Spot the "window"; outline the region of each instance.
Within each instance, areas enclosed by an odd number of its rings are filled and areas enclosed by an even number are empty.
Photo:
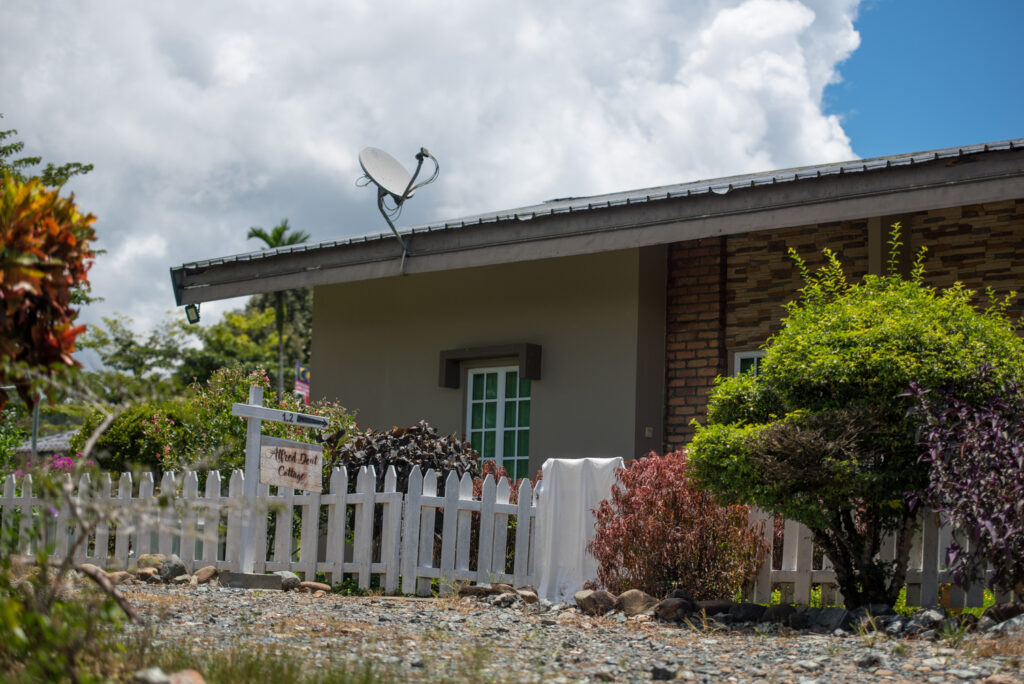
[[[517,365],[508,367],[469,369],[468,375],[467,415],[466,422],[470,443],[483,459],[492,459],[497,463],[504,466],[513,479],[528,477],[531,380],[520,377]]]
[[[758,375],[761,360],[764,356],[764,351],[743,351],[735,353],[733,370],[735,375],[740,375],[750,371],[754,375]]]

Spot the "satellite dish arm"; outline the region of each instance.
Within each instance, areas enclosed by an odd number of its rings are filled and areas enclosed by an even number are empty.
[[[402,196],[401,201],[407,199],[413,191],[436,180],[439,174],[439,164],[426,148],[421,147],[420,152],[416,153],[417,166]],[[423,163],[426,158],[430,158],[434,165],[434,171],[428,179],[421,183],[415,184],[416,179],[421,171]]]

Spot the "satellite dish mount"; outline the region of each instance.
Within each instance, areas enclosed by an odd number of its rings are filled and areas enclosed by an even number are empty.
[[[400,214],[405,201],[412,197],[416,190],[436,180],[439,174],[439,164],[426,148],[421,148],[416,155],[417,165],[415,171],[411,176],[400,162],[384,151],[373,147],[366,147],[359,154],[359,162],[365,174],[357,181],[357,185],[364,186],[372,183],[378,188],[378,208],[403,250],[400,270],[400,274],[404,274],[404,265],[409,252],[407,242],[396,228],[393,222]],[[424,181],[416,183],[426,159],[430,159],[434,166],[432,174]]]

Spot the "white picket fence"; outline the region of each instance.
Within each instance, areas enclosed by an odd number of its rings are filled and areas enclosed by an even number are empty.
[[[100,523],[86,546],[76,551],[73,560],[103,567],[127,567],[132,559],[146,553],[179,554],[189,571],[212,564],[220,570],[238,571],[241,544],[255,544],[255,572],[294,571],[310,579],[322,572],[334,584],[347,575],[358,577],[358,586],[369,589],[374,574],[384,592],[401,592],[428,596],[436,579],[441,593],[451,593],[456,582],[535,584],[534,531],[541,485],[534,491],[528,480],[520,483],[517,504],[510,504],[510,482],[485,477],[480,498],[473,498],[473,479],[449,473],[442,496],[438,496],[438,475],[432,470],[411,472],[406,493],[397,492],[394,467],[387,470],[382,491],[377,491],[373,467],[359,469],[354,493],[348,493],[349,475],[344,467],[333,470],[327,495],[259,486],[256,506],[245,506],[243,472],[234,470],[225,494],[219,472],[208,472],[203,493],[196,472],[164,473],[158,488],[151,473],[143,473],[136,487],[130,474],[121,474],[115,493],[109,473],[94,484],[85,476],[72,486],[76,499],[108,510],[107,522]],[[765,604],[776,586],[782,588],[785,602],[808,603],[812,585],[822,585],[825,603],[842,603],[827,559],[816,569],[810,531],[796,522],[785,521],[780,570],[767,558],[747,598]],[[907,580],[907,605],[937,604],[940,585],[952,581],[943,559],[953,533],[932,515],[926,515],[912,545]],[[48,504],[34,493],[31,477],[18,478],[7,476],[0,499],[1,524],[12,525],[20,511],[21,539],[28,538],[29,526],[46,520],[45,543],[54,544],[53,561],[66,557],[72,535],[70,510],[44,510]],[[984,589],[980,584],[964,591],[952,586],[948,600],[951,607],[982,606]],[[257,512],[254,539],[241,540],[242,516],[248,510]],[[765,540],[772,549],[772,519],[753,509],[750,524],[764,523]],[[888,539],[880,556],[893,559],[896,541]],[[268,548],[268,519],[274,519],[273,547]],[[437,516],[441,516],[441,536],[437,541]],[[997,601],[1010,600],[1008,594],[997,594]],[[510,573],[506,558],[514,557]]]
[[[822,585],[822,604],[842,604],[842,596],[835,583],[836,576],[827,557],[822,557],[820,567],[814,567],[815,551],[810,532],[805,526],[787,519],[784,523],[780,568],[776,569],[770,556],[762,566],[755,583],[747,595],[749,600],[766,604],[775,588],[781,588],[783,603],[808,604],[812,585]],[[937,514],[926,512],[922,514],[918,528],[912,538],[906,580],[907,591],[906,602],[909,606],[934,605],[939,603],[940,585],[952,583],[952,577],[945,562],[946,551],[953,539],[953,527],[942,524]],[[977,583],[964,590],[952,585],[948,591],[948,604],[949,608],[981,607],[984,600],[984,583]],[[769,549],[773,548],[773,519],[762,511],[751,509],[751,525],[764,523],[764,537]],[[884,560],[894,560],[896,552],[896,541],[894,535],[884,539],[879,557]],[[995,598],[997,603],[1010,601],[1011,593],[996,591]]]
[[[439,579],[441,594],[452,592],[456,581],[507,582],[518,586],[535,582],[532,538],[536,515],[535,494],[528,480],[520,483],[517,504],[510,504],[510,482],[485,476],[480,499],[473,498],[473,481],[467,473],[460,479],[451,472],[439,497],[436,471],[412,470],[407,493],[397,492],[394,467],[387,470],[382,491],[376,491],[376,474],[373,466],[359,469],[354,493],[348,493],[348,470],[335,467],[327,495],[281,488],[272,494],[269,485],[260,484],[255,506],[245,506],[243,472],[233,471],[225,494],[219,472],[209,471],[201,494],[197,472],[164,473],[158,489],[151,473],[142,473],[137,488],[129,472],[121,475],[115,493],[110,475],[105,473],[95,485],[86,474],[76,483],[66,480],[77,500],[106,511],[89,541],[74,553],[75,563],[91,563],[102,568],[127,567],[132,559],[146,553],[179,554],[189,571],[211,564],[221,570],[238,571],[241,544],[255,544],[255,572],[294,571],[310,579],[323,572],[332,583],[340,583],[346,574],[357,576],[360,588],[371,588],[371,576],[380,575],[379,586],[386,592],[402,591],[428,596],[433,579]],[[46,521],[41,543],[54,545],[52,561],[66,558],[75,531],[73,518],[66,505],[59,510],[48,510],[49,502],[34,494],[31,475],[19,479],[12,475],[6,478],[0,503],[2,525],[10,525],[20,518],[21,539],[29,539],[30,526]],[[253,540],[241,540],[242,516],[250,510],[255,515],[256,529]],[[514,546],[514,567],[507,573],[506,560],[510,538]],[[440,514],[443,532],[439,545],[435,540],[435,522]],[[268,549],[268,518],[274,521],[273,547]],[[473,512],[480,513],[474,540]],[[477,542],[477,555],[471,556],[471,544]],[[293,522],[297,522],[298,536],[293,536]],[[375,529],[376,511],[382,524]]]

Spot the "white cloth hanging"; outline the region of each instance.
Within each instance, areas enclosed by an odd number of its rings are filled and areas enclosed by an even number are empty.
[[[618,469],[624,467],[623,458],[548,459],[542,466],[543,475],[536,522],[535,561],[536,588],[540,597],[555,602],[571,599],[574,593],[582,589],[585,582],[597,578],[597,561],[586,549],[587,544],[595,535],[595,517],[593,512],[602,500],[609,499]]]

